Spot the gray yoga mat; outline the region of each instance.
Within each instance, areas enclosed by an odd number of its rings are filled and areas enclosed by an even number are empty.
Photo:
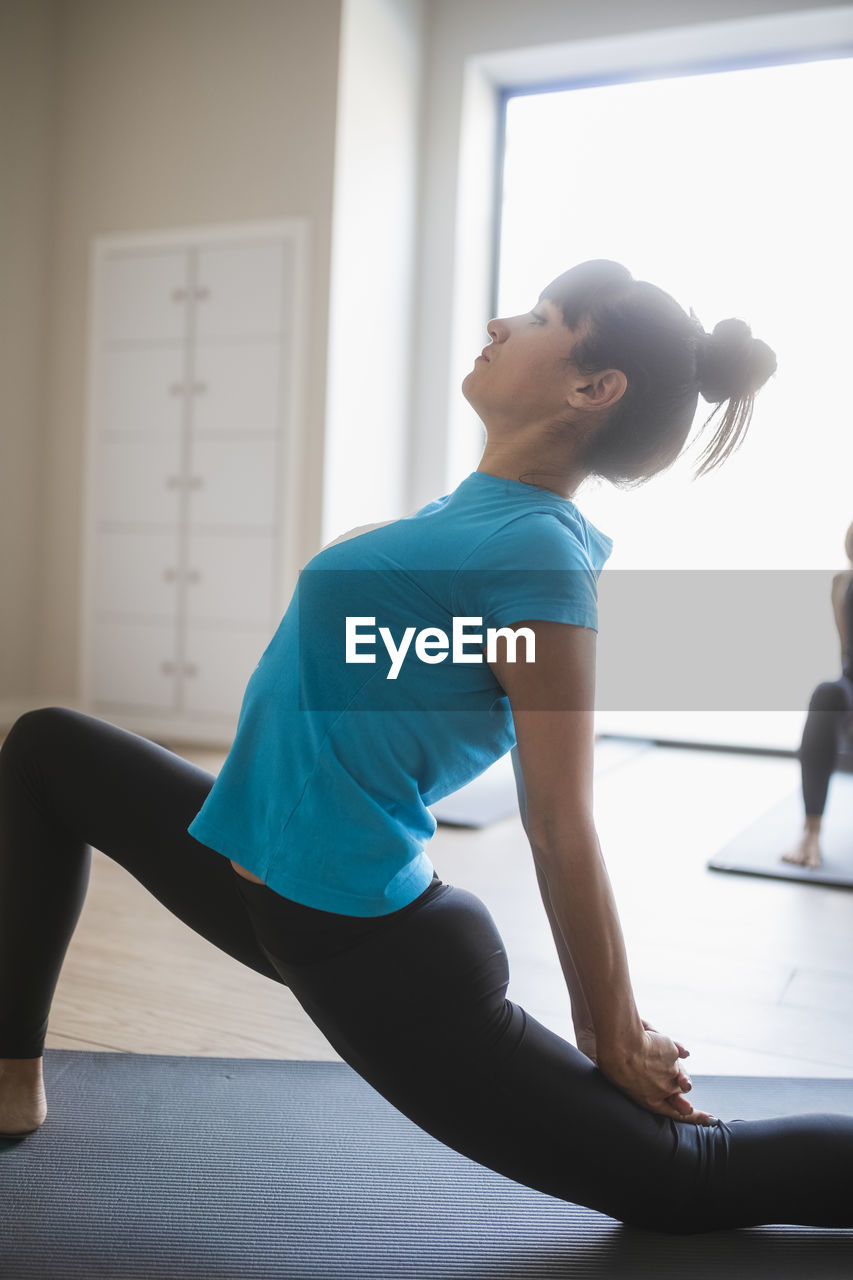
[[[831,779],[820,837],[823,855],[821,868],[811,870],[781,861],[781,855],[794,845],[802,831],[804,811],[801,790],[794,791],[736,837],[708,862],[709,869],[849,889],[853,889],[853,774],[836,772]]]
[[[22,1143],[0,1146],[0,1274],[7,1280],[162,1280],[337,1280],[592,1280],[703,1280],[707,1277],[829,1280],[853,1274],[853,1232],[775,1226],[681,1238],[625,1228],[610,1218],[523,1188],[451,1152],[410,1124],[344,1064],[118,1054],[49,1050],[45,1056],[50,1113],[44,1128]],[[853,1080],[697,1077],[693,1094],[724,1119],[760,1117],[799,1111],[853,1112]]]
[[[439,824],[467,828],[482,828],[518,814],[517,788],[510,755],[507,753],[471,782],[431,806],[431,811]],[[650,742],[641,740],[599,739],[595,743],[595,775],[599,778],[611,770],[621,767],[653,747]]]

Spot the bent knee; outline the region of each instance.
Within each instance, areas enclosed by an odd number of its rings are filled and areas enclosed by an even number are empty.
[[[13,724],[7,733],[0,749],[5,759],[29,757],[34,751],[38,752],[46,743],[55,742],[57,734],[61,729],[76,713],[61,707],[46,707],[36,709],[23,713]]]

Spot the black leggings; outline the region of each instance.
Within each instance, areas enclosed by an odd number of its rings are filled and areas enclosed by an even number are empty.
[[[823,816],[829,782],[836,765],[841,734],[849,728],[853,706],[853,680],[843,675],[838,681],[821,683],[812,694],[799,752],[805,812],[807,816]]]
[[[62,961],[85,896],[92,844],[120,863],[190,927],[243,963],[288,987],[341,1056],[400,1111],[449,1147],[523,1184],[636,1225],[676,1234],[779,1222],[828,1227],[853,1227],[853,1117],[814,1115],[696,1126],[661,1117],[632,1102],[581,1053],[506,999],[509,966],[491,916],[475,896],[436,880],[419,899],[399,912],[367,920],[307,909],[237,875],[226,858],[197,842],[185,831],[214,781],[210,775],[146,740],[75,712],[48,708],[19,719],[0,752],[0,1057],[35,1057],[42,1052],[49,1008]]]

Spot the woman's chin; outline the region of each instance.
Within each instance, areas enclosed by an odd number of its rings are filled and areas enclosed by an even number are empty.
[[[476,381],[477,370],[474,368],[466,375],[461,384],[461,390],[464,397],[476,408],[472,394],[474,385]]]

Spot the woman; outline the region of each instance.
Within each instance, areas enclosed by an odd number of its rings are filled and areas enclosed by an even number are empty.
[[[405,519],[355,533],[327,547],[303,569],[290,607],[247,687],[235,742],[217,780],[148,742],[76,713],[53,709],[21,717],[0,752],[0,849],[2,853],[0,968],[0,1129],[22,1132],[44,1121],[40,1060],[52,991],[85,893],[90,843],[120,861],[181,919],[231,955],[290,988],[341,1056],[396,1107],[444,1143],[519,1182],[637,1225],[681,1233],[780,1221],[828,1226],[853,1226],[847,1186],[853,1166],[853,1117],[813,1116],[727,1124],[691,1107],[682,1045],[642,1021],[634,1000],[618,917],[594,827],[592,806],[595,583],[611,543],[580,514],[571,497],[589,473],[627,484],[644,480],[676,459],[690,430],[699,392],[725,410],[703,461],[706,468],[727,457],[748,424],[754,392],[776,368],[774,354],[739,321],[725,321],[709,336],[666,295],[612,262],[576,266],[548,286],[531,313],[489,323],[490,342],[462,386],[488,431],[481,464],[453,491]],[[458,787],[512,747],[522,815],[570,995],[579,1049],[550,1032],[506,999],[506,955],[489,914],[476,898],[439,881],[424,851],[436,825],[426,806]],[[513,661],[509,643],[475,643],[451,662],[440,638],[459,620],[528,630],[527,660]]]
[[[820,835],[830,779],[835,769],[841,739],[851,726],[850,714],[853,709],[853,569],[834,574],[831,590],[833,612],[840,641],[842,675],[835,681],[823,682],[813,691],[799,751],[805,819],[803,831],[797,843],[781,860],[818,870],[822,862]],[[853,566],[853,523],[846,532],[845,547],[848,559]]]

